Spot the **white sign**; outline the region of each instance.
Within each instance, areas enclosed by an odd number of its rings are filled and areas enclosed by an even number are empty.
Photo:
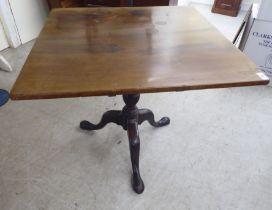
[[[259,69],[263,71],[266,75],[272,79],[272,22],[263,20],[254,19],[254,21],[251,29],[244,49],[244,53],[256,64]]]

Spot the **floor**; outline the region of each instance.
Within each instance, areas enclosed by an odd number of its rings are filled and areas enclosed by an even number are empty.
[[[140,128],[141,140],[141,151],[140,166],[146,189],[142,195],[135,194],[130,188],[130,160],[126,132],[112,124],[97,132],[82,132],[77,126],[82,119],[99,120],[102,113],[111,108],[122,108],[123,104],[121,97],[99,97],[28,101],[11,101],[0,109],[0,210],[7,210],[123,210],[132,209],[167,210],[272,210],[272,143],[271,139],[272,111],[272,87],[248,87],[246,88],[236,88],[142,95],[139,106],[153,109],[157,117],[167,116],[171,117],[171,125],[157,130],[144,123]],[[17,49],[6,50],[2,53],[10,62],[14,70],[12,73],[0,72],[0,88],[10,89],[16,78],[34,42],[32,42]],[[211,9],[206,6],[193,5],[224,33],[231,41],[243,17],[243,12],[237,19],[208,13]],[[222,20],[223,26],[219,25]]]

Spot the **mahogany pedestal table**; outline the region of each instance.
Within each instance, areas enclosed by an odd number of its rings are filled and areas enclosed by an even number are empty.
[[[57,9],[52,11],[23,68],[11,92],[11,99],[16,100],[45,99],[69,97],[100,96],[110,96],[122,94],[125,104],[122,111],[109,111],[104,114],[101,121],[96,125],[86,121],[80,122],[80,127],[85,130],[95,130],[103,128],[107,123],[115,123],[127,131],[129,142],[132,166],[132,185],[135,193],[143,193],[144,185],[140,175],[139,164],[140,141],[138,130],[138,125],[145,121],[156,127],[164,126],[170,123],[169,118],[165,117],[156,122],[152,111],[145,109],[138,109],[136,105],[142,93],[147,93],[215,88],[261,85],[266,85],[270,81],[261,73],[257,71],[253,63],[227,40],[218,31],[193,9],[189,7],[128,7],[126,8],[85,8]]]

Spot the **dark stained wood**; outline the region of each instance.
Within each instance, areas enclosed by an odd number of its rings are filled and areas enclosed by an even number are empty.
[[[124,6],[128,6],[127,4],[127,0],[84,0],[84,5],[87,6],[91,7],[94,6],[94,7],[97,6],[106,6],[115,7]]]
[[[221,14],[231,16],[237,16],[240,9],[240,7],[242,0],[215,0],[212,8],[212,12]]]
[[[127,134],[128,134],[130,152],[132,167],[133,174],[132,175],[132,186],[135,192],[139,194],[141,194],[144,190],[144,183],[142,180],[140,173],[139,166],[140,144],[140,140],[138,128],[138,109],[136,105],[139,100],[140,96],[139,94],[136,94],[132,95],[123,95],[123,99],[126,105],[123,109],[123,114],[126,119]]]
[[[50,9],[56,8],[77,7],[89,7],[106,6],[117,7],[132,6],[130,5],[129,4],[130,0],[47,0]],[[133,0],[133,6],[164,6],[173,5],[171,6],[177,5],[178,1],[179,0]]]
[[[167,6],[169,5],[171,1],[167,0],[133,0],[133,6]]]
[[[48,4],[50,9],[56,8],[60,8],[75,7],[80,7],[84,6],[84,0],[47,0]]]
[[[57,9],[52,11],[44,28],[30,54],[11,92],[11,98],[15,100],[89,96],[144,93],[170,91],[179,91],[199,89],[231,87],[257,85],[266,85],[269,81],[258,76],[255,65],[242,53],[237,49],[196,11],[192,8],[180,7],[143,7],[141,8],[95,8]]]
[[[164,117],[156,123],[153,112],[148,109],[138,109],[136,105],[139,100],[140,96],[139,94],[130,94],[128,95],[123,95],[123,98],[126,105],[124,107],[122,111],[115,110],[111,110],[104,113],[101,120],[98,124],[94,124],[88,121],[83,121],[79,124],[81,129],[90,131],[102,129],[104,127],[109,123],[114,123],[123,127],[123,129],[127,131],[128,135],[130,151],[132,167],[133,174],[132,175],[132,186],[135,192],[139,194],[144,191],[144,184],[140,175],[139,165],[140,143],[139,133],[138,129],[138,125],[142,124],[144,121],[148,121],[152,126],[157,127],[162,127],[167,125],[170,123],[170,119],[168,117]]]
[[[62,0],[60,1],[61,3],[61,7],[65,8],[76,7],[80,7],[84,6],[83,1],[84,0]]]
[[[49,8],[51,9],[54,8],[58,8],[62,7],[60,0],[47,0]]]
[[[106,112],[105,112],[102,117],[99,123],[98,124],[94,124],[90,122],[85,120],[80,122],[80,128],[84,130],[92,131],[97,130],[104,128],[107,124],[111,123],[115,123],[117,125],[122,126],[124,130],[127,130],[127,120],[126,112],[119,110],[110,110]],[[168,117],[164,117],[159,120],[160,121],[155,121],[155,119],[154,115],[152,111],[148,109],[137,109],[138,120],[138,124],[141,125],[143,122],[148,121],[151,126],[156,127],[162,127],[167,125],[170,123],[170,119]]]

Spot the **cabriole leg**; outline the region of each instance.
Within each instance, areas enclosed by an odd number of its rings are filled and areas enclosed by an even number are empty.
[[[162,127],[168,125],[170,123],[170,119],[168,117],[164,117],[159,120],[160,121],[155,121],[153,112],[151,110],[147,109],[139,109],[139,120],[138,124],[142,124],[144,121],[148,121],[153,127]]]
[[[143,192],[144,190],[144,184],[141,178],[140,174],[139,165],[140,145],[140,141],[138,129],[138,109],[136,105],[140,97],[140,95],[124,95],[123,98],[124,100],[126,105],[123,109],[123,115],[126,120],[126,127],[128,135],[130,152],[132,167],[133,174],[132,175],[132,186],[135,192],[139,194]]]

